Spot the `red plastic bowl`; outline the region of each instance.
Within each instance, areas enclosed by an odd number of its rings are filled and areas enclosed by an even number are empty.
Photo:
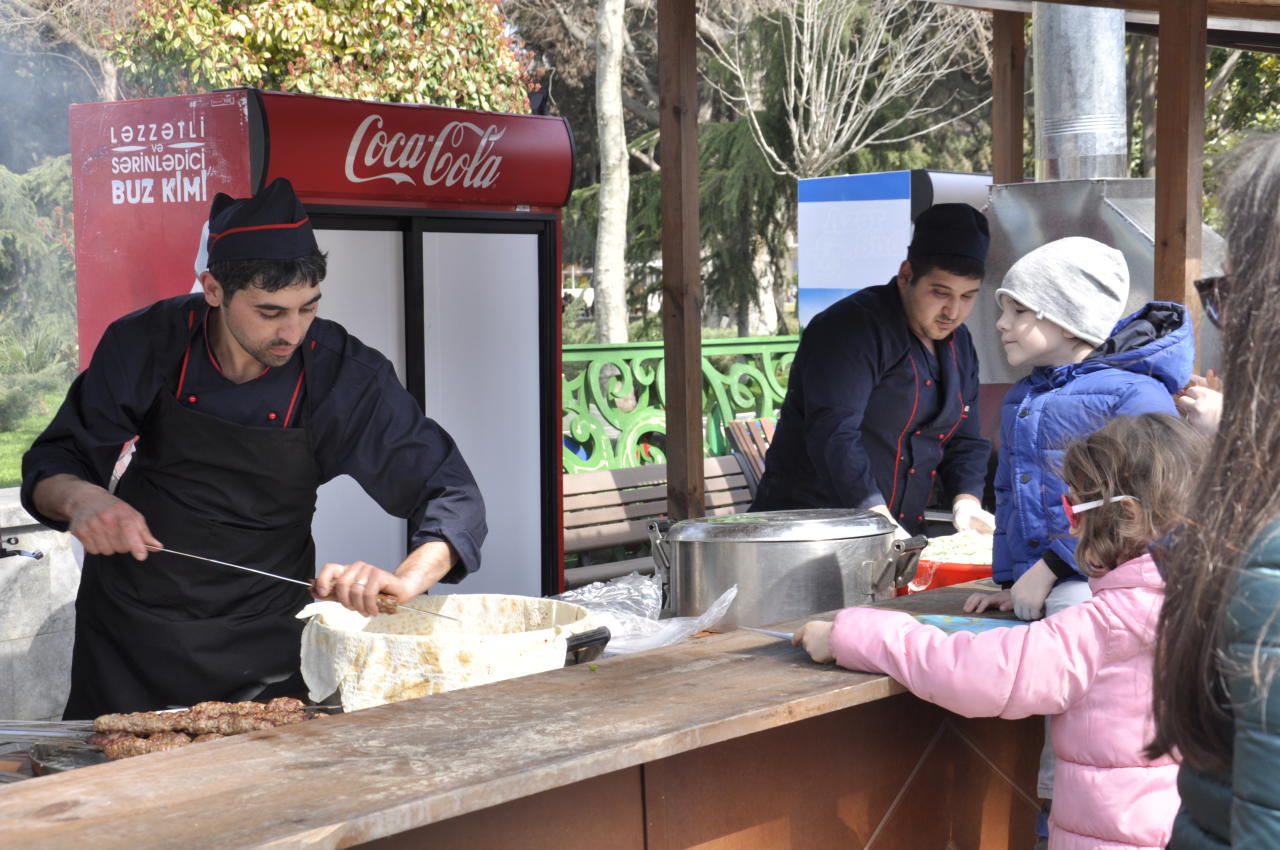
[[[916,575],[906,587],[898,589],[899,596],[991,577],[993,567],[989,564],[964,564],[921,559],[918,563]]]

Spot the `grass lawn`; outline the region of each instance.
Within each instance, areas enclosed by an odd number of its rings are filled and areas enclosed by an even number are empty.
[[[21,479],[21,462],[22,456],[34,440],[50,421],[65,395],[65,389],[43,396],[37,410],[21,422],[17,430],[0,432],[0,488],[20,485]]]

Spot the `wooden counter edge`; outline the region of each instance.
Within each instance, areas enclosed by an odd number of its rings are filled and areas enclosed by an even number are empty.
[[[252,818],[248,809],[239,815],[257,822],[256,839],[243,842],[268,846],[340,847],[379,838],[697,748],[904,693],[902,686],[885,676],[823,668],[784,654],[801,652],[775,639],[737,631],[634,656],[623,656],[598,663],[605,675],[623,677],[629,668],[652,677],[664,663],[673,670],[698,664],[725,664],[725,655],[751,661],[751,652],[788,659],[785,665],[770,664],[760,668],[805,681],[818,677],[831,682],[794,697],[784,694],[700,721],[663,729],[656,723],[607,743],[597,743],[588,734],[553,751],[510,762],[481,775],[444,783],[433,777],[381,783],[370,777],[350,777],[381,803],[356,809],[331,804],[329,814],[313,809],[287,818],[289,802],[271,794],[258,801],[265,809]],[[49,846],[64,839],[68,846],[83,841],[82,828],[97,827],[96,846],[135,844],[149,833],[148,814],[195,803],[175,794],[152,799],[149,793],[126,790],[159,783],[172,788],[210,778],[236,750],[235,764],[269,763],[285,776],[333,745],[309,745],[303,732],[284,729],[245,737],[221,743],[219,752],[196,747],[22,783],[0,790],[0,816],[9,821],[8,837]],[[471,703],[495,704],[505,698],[520,703],[537,691],[573,676],[571,668],[383,707],[411,712],[457,702],[463,715]],[[971,587],[895,599],[884,607],[954,613]],[[100,783],[125,792],[78,812],[74,826],[48,807],[50,799],[72,799]],[[357,713],[347,717],[352,739],[381,728],[378,708],[362,719]],[[102,831],[103,825],[136,822],[143,832]],[[282,754],[274,751],[294,735],[298,747]],[[529,727],[547,718],[535,711],[526,719]],[[790,622],[794,626],[807,619],[831,619],[833,612]],[[475,739],[467,743],[478,753],[487,742]],[[157,774],[169,774],[170,782],[157,783]],[[225,835],[236,846],[243,846],[233,835]],[[662,706],[649,706],[657,717]]]

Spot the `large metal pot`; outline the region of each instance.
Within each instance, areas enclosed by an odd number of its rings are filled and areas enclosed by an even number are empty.
[[[856,510],[813,509],[751,513],[690,519],[674,523],[652,522],[649,528],[656,563],[669,569],[669,600],[675,616],[696,616],[735,583],[739,592],[722,626],[762,625],[889,598],[912,579],[925,537],[894,541],[892,523],[875,512]]]

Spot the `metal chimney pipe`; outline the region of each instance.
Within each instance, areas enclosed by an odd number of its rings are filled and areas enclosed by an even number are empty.
[[[1128,177],[1125,57],[1125,14],[1123,10],[1037,2],[1033,4],[1034,95],[1035,99],[1035,176],[1037,180]]]

